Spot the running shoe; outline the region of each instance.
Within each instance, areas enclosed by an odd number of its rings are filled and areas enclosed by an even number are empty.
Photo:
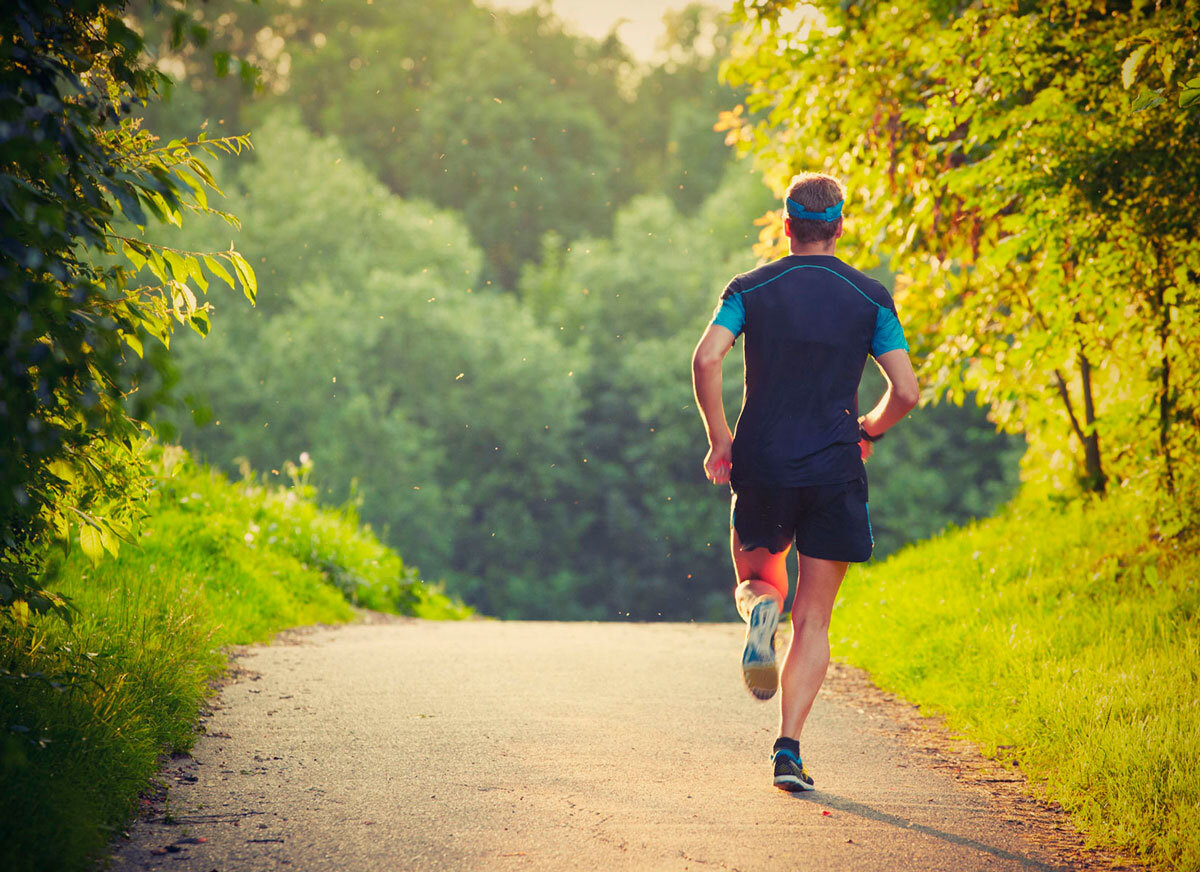
[[[805,791],[814,789],[814,782],[805,770],[801,758],[793,752],[787,749],[779,749],[774,752],[772,756],[774,767],[774,786],[786,791],[793,792]]]
[[[745,682],[752,695],[761,700],[767,700],[775,695],[778,685],[778,676],[774,645],[774,639],[780,616],[779,610],[771,597],[761,597],[751,609],[746,634],[742,663],[742,669]]]

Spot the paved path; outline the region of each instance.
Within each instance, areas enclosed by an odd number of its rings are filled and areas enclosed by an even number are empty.
[[[768,757],[776,726],[776,703],[754,702],[740,684],[740,625],[570,624],[477,621],[441,624],[409,620],[315,630],[240,654],[241,674],[223,688],[193,754],[166,769],[171,825],[141,821],[118,847],[113,868],[246,872],[261,870],[790,870],[1040,870],[1076,867],[1031,841],[1029,822],[929,764],[903,737],[904,726],[865,711],[852,697],[822,691],[801,748],[819,790],[794,796],[772,788]]]

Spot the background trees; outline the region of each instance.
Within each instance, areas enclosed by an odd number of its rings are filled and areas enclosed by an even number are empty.
[[[226,207],[244,219],[237,241],[257,270],[263,289],[254,312],[237,311],[229,293],[212,297],[217,312],[236,311],[212,337],[174,344],[176,409],[159,418],[185,444],[233,472],[244,461],[268,471],[305,451],[313,458],[313,481],[331,502],[348,501],[410,561],[488,614],[542,618],[703,618],[728,616],[725,495],[703,480],[687,360],[727,280],[754,264],[755,221],[776,202],[749,167],[735,163],[713,121],[737,96],[715,78],[730,26],[696,7],[669,16],[665,54],[654,65],[635,62],[616,39],[593,40],[570,33],[546,9],[494,14],[465,3],[439,9],[383,3],[368,7],[265,1],[261,4],[209,4],[188,11],[229,47],[229,69],[251,59],[261,70],[258,90],[224,77],[196,51],[170,48],[168,30],[147,32],[178,79],[171,100],[149,119],[159,131],[198,125],[251,127],[257,152],[219,175]],[[949,408],[883,443],[872,482],[879,519],[879,553],[988,510],[1015,487],[1017,453],[978,412]],[[187,229],[189,247],[228,247],[229,230],[210,220]],[[738,360],[730,359],[727,386],[731,416],[741,396]]]

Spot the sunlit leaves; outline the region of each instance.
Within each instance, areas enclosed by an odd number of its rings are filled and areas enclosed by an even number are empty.
[[[956,397],[972,389],[988,400],[997,424],[1031,434],[1043,449],[1031,462],[1044,463],[1059,477],[1072,458],[1091,487],[1101,487],[1108,472],[1121,479],[1154,477],[1169,489],[1182,470],[1195,479],[1200,473],[1191,445],[1200,435],[1200,421],[1188,387],[1200,379],[1200,367],[1181,349],[1200,339],[1196,277],[1200,267],[1200,202],[1186,193],[1200,188],[1200,156],[1197,152],[1200,39],[1195,10],[1165,5],[1126,14],[1100,3],[1040,4],[1036,11],[1009,4],[974,5],[960,11],[933,2],[899,5],[817,3],[832,39],[815,34],[802,54],[778,51],[774,22],[779,10],[743,8],[744,36],[725,70],[731,81],[748,84],[751,120],[721,119],[743,150],[754,153],[770,184],[781,188],[795,171],[821,169],[843,176],[849,186],[846,250],[865,264],[875,250],[891,258],[902,317],[917,343],[928,394]],[[1166,279],[1185,265],[1189,284]]]
[[[0,145],[0,225],[0,327],[3,374],[0,380],[0,558],[12,616],[18,607],[60,610],[38,574],[47,544],[75,538],[91,559],[115,551],[128,532],[146,487],[140,451],[148,429],[127,411],[131,391],[121,375],[124,361],[146,357],[145,336],[167,344],[175,325],[186,324],[203,333],[209,325],[204,254],[154,244],[136,235],[153,222],[179,227],[188,211],[221,215],[207,203],[213,179],[201,158],[244,151],[250,141],[240,136],[159,144],[130,113],[163,83],[163,76],[143,61],[141,37],[121,19],[124,3],[102,7],[63,0],[6,5],[0,16],[6,36],[0,44],[0,116],[5,120]],[[215,253],[233,268],[238,285],[251,300],[257,290],[253,271],[234,250]],[[202,38],[196,29],[176,16],[176,39]]]
[[[1151,44],[1145,43],[1135,48],[1124,62],[1121,71],[1122,83],[1125,89],[1130,89],[1136,80],[1139,68],[1148,51],[1152,48]]]
[[[1200,77],[1196,77],[1188,81],[1179,96],[1179,104],[1181,108],[1187,108],[1195,105],[1200,102]]]
[[[1143,89],[1131,103],[1130,110],[1135,113],[1152,109],[1160,105],[1165,101],[1162,95],[1164,89]]]

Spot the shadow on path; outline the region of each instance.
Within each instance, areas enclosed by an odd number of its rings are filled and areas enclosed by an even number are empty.
[[[869,820],[891,825],[903,830],[918,832],[957,845],[1020,864],[1024,868],[1041,872],[1069,872],[1069,867],[1055,866],[962,836],[935,829],[842,797],[819,791],[791,793],[793,799],[809,802],[835,810],[858,816]]]

